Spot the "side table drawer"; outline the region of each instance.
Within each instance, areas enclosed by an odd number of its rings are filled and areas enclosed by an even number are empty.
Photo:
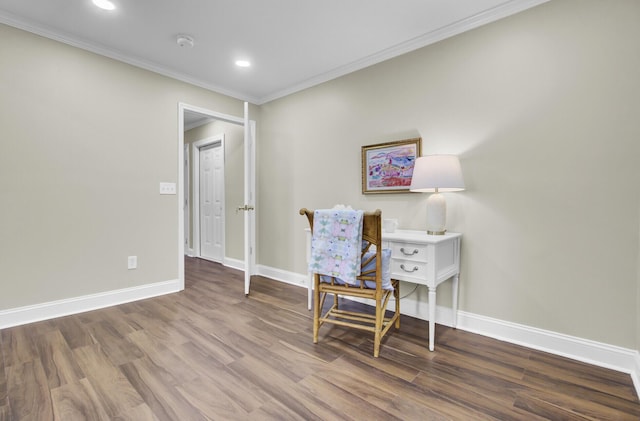
[[[391,255],[393,259],[394,258],[405,260],[409,260],[423,262],[427,262],[427,250],[428,246],[423,244],[408,243],[398,242],[391,242],[390,247],[392,251]]]
[[[392,258],[390,270],[391,272],[391,278],[395,279],[408,281],[419,284],[427,284],[428,270],[428,264],[429,263],[403,259]]]

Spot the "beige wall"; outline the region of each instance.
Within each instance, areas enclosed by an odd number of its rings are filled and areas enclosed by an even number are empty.
[[[299,207],[320,208],[342,203],[368,209],[381,208],[385,216],[399,218],[402,228],[423,229],[425,224],[425,194],[361,195],[360,146],[419,136],[423,137],[423,153],[452,153],[460,155],[468,190],[448,195],[448,229],[464,233],[460,309],[468,312],[630,348],[638,347],[638,267],[640,123],[636,114],[640,108],[639,1],[601,1],[569,0],[551,2],[467,33],[262,106],[259,134],[259,263],[300,273],[305,273],[304,218],[297,214]],[[447,306],[447,290],[437,301]]]
[[[215,121],[185,132],[185,143],[191,143],[217,135],[221,134],[225,135],[225,246],[225,257],[244,261],[244,214],[236,212],[237,207],[244,203],[244,130],[243,126],[222,121]],[[191,209],[193,205],[193,181],[191,172],[190,177],[190,186],[191,190],[189,200]],[[193,164],[193,147],[190,147],[191,160]],[[191,219],[191,228],[193,224]],[[190,241],[191,246],[194,244]]]
[[[564,0],[551,2],[454,38],[259,107],[258,138],[258,264],[304,274],[304,219],[296,213],[300,207],[318,208],[343,203],[367,209],[382,208],[386,217],[399,217],[402,228],[424,228],[426,194],[360,195],[360,146],[422,136],[424,153],[460,154],[468,190],[448,196],[450,230],[463,232],[463,269],[460,297],[460,310],[640,350],[639,166],[640,126],[637,117],[640,95],[637,17],[640,9],[637,1]],[[3,193],[1,210],[0,263],[3,277],[0,310],[177,278],[178,231],[177,196],[159,196],[159,181],[177,181],[177,102],[181,102],[241,117],[241,102],[0,24],[0,189]],[[139,270],[126,270],[127,255],[139,256]],[[448,284],[438,297],[440,305],[448,305]]]
[[[178,103],[182,102],[231,115],[243,116],[242,102],[0,24],[0,189],[2,196],[0,211],[0,267],[2,271],[0,310],[169,280],[178,279],[178,196],[159,196],[160,181],[178,182]],[[127,271],[128,255],[138,255],[139,269]]]

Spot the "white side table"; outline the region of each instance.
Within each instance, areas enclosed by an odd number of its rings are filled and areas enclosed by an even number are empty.
[[[437,286],[447,280],[452,278],[452,298],[453,328],[457,323],[457,308],[460,265],[460,246],[462,234],[458,233],[447,233],[443,235],[428,235],[425,231],[407,230],[397,230],[392,233],[382,232],[383,247],[391,249],[391,278],[403,281],[428,286],[429,328],[429,350],[434,351],[435,331],[436,295]],[[310,272],[308,278],[308,310],[312,309],[312,299],[313,279]],[[311,230],[307,227],[307,263],[310,258]]]
[[[391,278],[428,286],[429,351],[434,351],[436,300],[436,287],[447,280],[452,279],[452,297],[453,328],[457,323],[457,306],[460,265],[460,244],[462,235],[458,233],[447,233],[443,235],[428,235],[425,231],[403,230],[397,230],[392,233],[383,233],[383,247],[391,249]]]

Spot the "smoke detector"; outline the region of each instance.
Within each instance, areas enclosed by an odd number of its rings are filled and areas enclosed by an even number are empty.
[[[115,4],[109,0],[92,0],[93,4],[100,8],[104,10],[111,11],[115,9]]]
[[[176,39],[177,43],[180,47],[187,48],[192,48],[194,45],[194,40],[191,36],[183,34],[179,34]]]

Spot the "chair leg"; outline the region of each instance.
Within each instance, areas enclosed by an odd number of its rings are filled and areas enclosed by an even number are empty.
[[[385,310],[382,307],[381,297],[376,297],[376,317],[375,321],[374,342],[374,356],[376,359],[379,355],[379,352],[381,340],[381,333]]]
[[[314,276],[314,300],[313,323],[313,343],[318,343],[319,322],[322,310],[321,305],[319,286],[319,282],[318,281],[319,277],[316,273]]]

